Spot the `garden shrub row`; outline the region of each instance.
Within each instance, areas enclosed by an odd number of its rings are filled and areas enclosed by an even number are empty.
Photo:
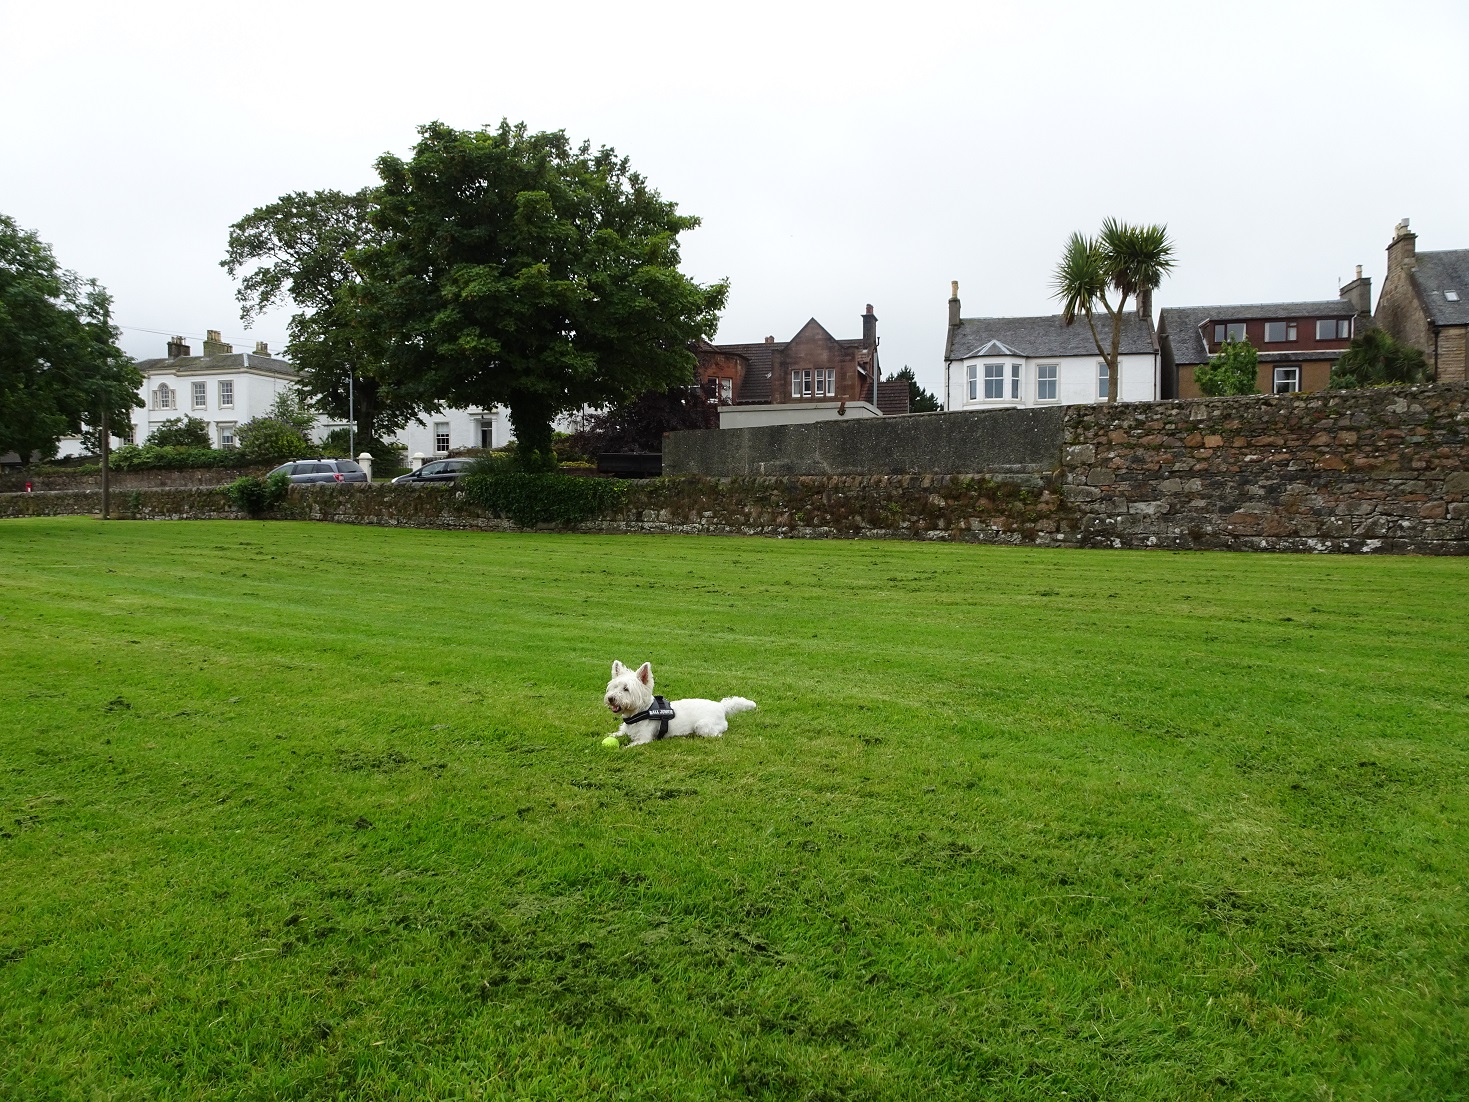
[[[524,528],[549,523],[573,525],[589,521],[614,510],[621,505],[627,495],[627,484],[618,480],[572,476],[554,473],[529,473],[514,471],[482,471],[466,475],[458,480],[457,487],[469,501],[495,516],[507,519]]]

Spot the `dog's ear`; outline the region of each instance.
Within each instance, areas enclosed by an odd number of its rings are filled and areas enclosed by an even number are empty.
[[[652,682],[652,674],[650,662],[644,662],[637,671],[637,677],[643,684],[651,686]]]
[[[611,675],[614,677],[618,676],[627,670],[619,660],[613,660],[611,668]]]

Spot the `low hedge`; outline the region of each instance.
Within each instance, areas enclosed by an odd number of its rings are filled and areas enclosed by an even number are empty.
[[[473,472],[457,480],[457,488],[474,504],[521,527],[530,527],[550,523],[569,526],[589,521],[614,510],[622,504],[627,494],[627,484],[616,480],[570,476],[553,473],[504,472]]]

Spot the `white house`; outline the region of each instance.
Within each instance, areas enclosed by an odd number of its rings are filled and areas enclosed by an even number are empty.
[[[944,401],[947,410],[1082,404],[1106,401],[1111,382],[1105,360],[1099,354],[1084,317],[1067,327],[1059,315],[1016,318],[961,318],[957,282],[953,283],[949,305],[949,324],[945,348]],[[1160,395],[1160,355],[1151,317],[1128,312],[1124,320],[1120,353],[1119,401],[1152,401]],[[1098,320],[1098,331],[1104,341],[1110,340],[1111,319]]]

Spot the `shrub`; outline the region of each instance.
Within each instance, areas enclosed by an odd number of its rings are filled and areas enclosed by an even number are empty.
[[[255,476],[244,476],[224,487],[224,494],[236,508],[250,516],[257,517],[274,508],[285,500],[291,483],[288,476],[280,471],[263,478]]]
[[[1372,328],[1359,333],[1331,370],[1329,386],[1335,389],[1351,389],[1374,386],[1408,385],[1425,381],[1428,370],[1425,356],[1418,348],[1397,341],[1384,329]]]
[[[248,421],[237,428],[236,437],[240,451],[249,459],[263,461],[290,459],[312,453],[315,449],[300,428],[290,422],[271,416],[263,416]]]
[[[529,473],[509,468],[512,459],[495,457],[482,460],[473,472],[460,478],[456,486],[472,502],[493,515],[508,519],[522,528],[548,523],[570,526],[596,518],[618,506],[626,496],[626,484],[618,480],[571,476],[552,473]]]
[[[571,449],[590,457],[607,452],[660,453],[665,432],[718,427],[718,409],[698,386],[674,386],[665,391],[650,391],[632,400],[590,417],[568,442]]]
[[[1208,363],[1195,368],[1194,378],[1202,393],[1210,397],[1258,394],[1258,356],[1256,350],[1246,341],[1225,341]]]
[[[347,427],[333,429],[319,445],[319,454],[329,457],[355,459],[364,449],[372,456],[375,466],[384,468],[402,466],[403,450],[400,445],[377,440],[356,439],[355,444]]]
[[[151,446],[211,449],[212,445],[206,421],[190,416],[180,418],[172,418],[161,422],[146,439],[145,444]]]
[[[241,463],[241,455],[232,449],[215,449],[207,447],[165,446],[145,445],[124,445],[111,452],[110,466],[117,470],[180,469],[230,467]]]

